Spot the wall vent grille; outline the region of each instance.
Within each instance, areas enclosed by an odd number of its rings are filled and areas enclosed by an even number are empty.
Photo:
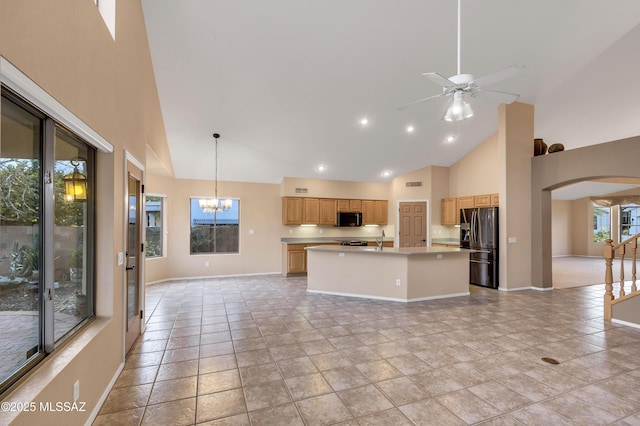
[[[406,187],[421,187],[423,186],[423,182],[421,181],[415,181],[413,182],[406,182]]]
[[[307,194],[308,192],[308,188],[295,188],[295,193],[300,194]]]

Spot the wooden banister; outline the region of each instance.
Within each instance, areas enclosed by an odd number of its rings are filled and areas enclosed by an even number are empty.
[[[616,256],[617,251],[620,261],[620,271],[619,280],[620,286],[619,299],[626,295],[625,286],[625,280],[624,263],[628,245],[630,249],[631,271],[631,285],[630,292],[633,293],[637,291],[636,278],[636,268],[638,240],[640,237],[640,232],[623,241],[618,244],[614,245],[610,238],[605,241],[603,257],[605,261],[605,283],[604,306],[604,316],[605,320],[611,320],[611,307],[615,302],[616,299],[613,293],[613,284],[614,280],[613,273],[613,261]]]

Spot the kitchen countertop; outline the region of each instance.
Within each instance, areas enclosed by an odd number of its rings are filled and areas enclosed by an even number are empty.
[[[465,254],[475,252],[475,250],[447,247],[404,247],[398,248],[386,247],[380,250],[376,247],[346,246],[332,246],[329,245],[325,246],[307,247],[306,250],[316,251],[352,253],[359,253],[377,255],[383,254],[408,256],[415,255],[428,255],[448,253],[461,253]]]
[[[344,237],[285,237],[281,238],[281,243],[286,244],[312,244],[316,243],[321,244],[330,244],[332,243],[339,244],[340,241],[348,241],[355,240],[359,241],[376,242],[376,236],[368,237],[350,237],[346,236]],[[393,242],[393,238],[389,237],[385,237],[384,240],[386,242]]]

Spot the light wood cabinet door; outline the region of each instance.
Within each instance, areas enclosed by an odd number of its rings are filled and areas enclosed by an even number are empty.
[[[299,273],[306,273],[306,252],[304,249],[300,250],[288,250],[288,267],[287,272],[292,274]]]
[[[320,199],[320,216],[319,225],[337,225],[337,201],[333,199]]]
[[[337,200],[337,211],[340,212],[348,212],[350,207],[350,200],[348,199],[341,199]]]
[[[454,225],[459,224],[458,204],[456,198],[446,198],[441,200],[441,225]]]
[[[388,225],[388,201],[384,200],[374,200],[375,218],[375,223],[379,225]],[[363,215],[364,217],[364,212]]]
[[[480,207],[478,208],[485,207],[490,207],[491,205],[491,197],[490,193],[485,195],[480,195],[474,196],[474,207]]]
[[[474,201],[474,197],[472,196],[468,196],[466,197],[458,197],[457,200],[457,204],[458,210],[468,208],[474,208],[475,206]]]
[[[303,203],[302,224],[319,224],[319,199],[315,198],[303,198]]]
[[[491,194],[491,207],[498,207],[499,205],[499,194],[495,193],[496,194]]]
[[[375,207],[375,202],[372,200],[364,200],[361,202],[362,216],[362,221],[363,225],[369,225],[376,224]]]
[[[362,212],[362,200],[349,200],[349,211],[352,212]]]
[[[303,202],[301,197],[283,197],[282,202],[282,219],[283,225],[299,225],[302,223],[303,215]]]

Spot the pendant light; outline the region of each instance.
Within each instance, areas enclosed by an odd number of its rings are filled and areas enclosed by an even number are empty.
[[[220,138],[220,134],[214,132],[213,136],[215,141],[214,154],[215,177],[214,196],[213,200],[209,198],[205,199],[199,199],[199,205],[204,213],[212,213],[218,211],[222,211],[230,209],[232,206],[233,201],[230,199],[220,200],[218,197],[218,139]]]

